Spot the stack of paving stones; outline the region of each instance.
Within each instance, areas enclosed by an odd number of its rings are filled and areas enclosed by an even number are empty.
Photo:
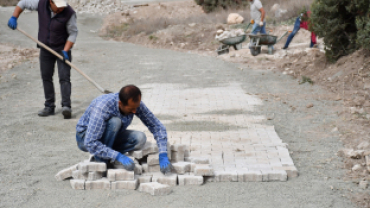
[[[204,176],[211,177],[215,176],[208,159],[189,157],[189,147],[181,144],[168,145],[168,156],[174,168],[172,173],[164,175],[160,172],[158,148],[156,144],[148,141],[144,146],[142,150],[127,153],[127,156],[131,158],[135,164],[134,171],[128,171],[123,168],[123,165],[116,161],[108,166],[113,167],[108,169],[106,163],[95,162],[92,156],[87,160],[65,169],[57,173],[54,177],[59,181],[70,179],[71,188],[80,190],[101,189],[110,189],[114,190],[119,189],[137,190],[148,193],[152,195],[166,195],[172,192],[172,187],[179,185],[202,185],[204,181]]]

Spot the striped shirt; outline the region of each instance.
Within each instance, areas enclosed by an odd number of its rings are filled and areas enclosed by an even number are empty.
[[[92,154],[101,158],[114,161],[119,152],[116,151],[102,144],[100,140],[106,128],[107,122],[111,117],[117,117],[121,119],[122,123],[121,131],[126,129],[132,122],[134,114],[124,115],[120,113],[118,101],[119,101],[119,97],[118,93],[112,93],[110,94],[102,95],[93,100],[83,115],[78,122],[76,128],[77,132],[82,132],[86,131],[84,139],[84,144],[87,150]],[[166,129],[164,126],[153,114],[142,101],[137,109],[135,115],[148,127],[149,131],[153,134],[159,149],[159,153],[167,153],[167,134]]]

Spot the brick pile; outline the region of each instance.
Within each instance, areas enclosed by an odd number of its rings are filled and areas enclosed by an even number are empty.
[[[165,195],[169,194],[174,186],[181,185],[202,185],[204,181],[203,176],[214,176],[214,172],[210,164],[208,159],[198,158],[191,158],[189,155],[189,147],[181,144],[168,145],[168,156],[174,168],[172,173],[164,175],[160,172],[158,148],[155,143],[147,142],[141,150],[127,153],[126,155],[134,161],[135,165],[134,171],[128,171],[123,168],[123,165],[116,161],[110,164],[112,168],[108,169],[106,163],[94,162],[92,156],[88,159],[73,166],[60,171],[55,176],[58,182],[66,179],[70,179],[71,188],[80,190],[101,189],[110,189],[114,190],[119,189],[137,190],[148,193],[152,195]]]

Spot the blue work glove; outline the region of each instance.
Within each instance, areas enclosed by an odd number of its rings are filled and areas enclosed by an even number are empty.
[[[63,57],[63,61],[66,62],[66,60],[70,61],[70,59],[68,54],[69,53],[63,50],[62,51]]]
[[[160,171],[164,174],[171,172],[171,171],[173,168],[172,164],[169,162],[168,158],[167,153],[160,153],[159,156]]]
[[[116,160],[120,162],[123,165],[125,169],[129,171],[133,171],[135,166],[134,162],[133,161],[133,160],[126,156],[120,153],[119,153],[116,158]]]
[[[9,19],[8,24],[8,25],[11,29],[15,30],[17,27],[17,18],[13,16]]]

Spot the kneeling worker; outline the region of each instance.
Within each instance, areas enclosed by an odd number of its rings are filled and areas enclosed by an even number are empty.
[[[163,174],[171,172],[172,166],[167,156],[167,134],[166,129],[163,125],[146,106],[141,100],[141,92],[139,88],[133,85],[127,85],[121,89],[119,93],[113,93],[100,96],[93,100],[77,124],[76,131],[76,138],[79,149],[94,155],[95,160],[101,162],[109,163],[117,160],[123,165],[126,170],[134,170],[134,161],[123,154],[127,152],[141,149],[146,142],[146,137],[143,132],[131,130],[127,130],[133,119],[134,114],[147,126],[157,142],[159,150],[159,157],[160,169]]]

